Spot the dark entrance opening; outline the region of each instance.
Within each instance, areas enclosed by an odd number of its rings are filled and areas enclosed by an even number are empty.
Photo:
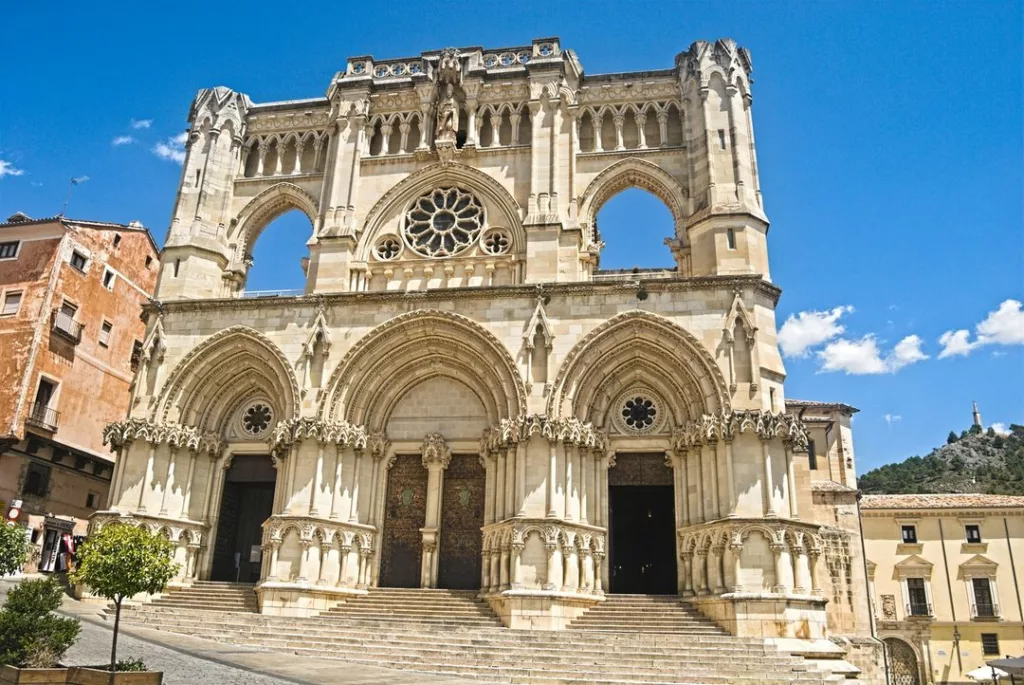
[[[482,535],[481,529],[484,524],[485,491],[486,475],[478,455],[454,455],[444,474],[439,553],[438,587],[444,589],[479,590],[481,577]]]
[[[272,515],[276,473],[269,456],[240,456],[234,456],[232,464],[226,475],[220,511],[211,578],[217,581],[233,581],[251,583],[259,582],[262,562],[262,525]]]
[[[422,548],[422,534],[420,530],[425,523],[427,482],[428,472],[423,466],[421,455],[398,455],[388,474],[379,585],[383,587],[416,588],[420,587]]]
[[[663,463],[663,455],[630,454],[616,456],[616,465],[609,473],[609,536],[610,592],[615,593],[644,594],[675,594],[677,581],[674,503],[674,495],[671,472]]]

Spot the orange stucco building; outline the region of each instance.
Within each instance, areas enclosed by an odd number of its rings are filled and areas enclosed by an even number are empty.
[[[19,212],[0,225],[0,503],[5,509],[17,499],[23,502],[21,522],[29,526],[40,553],[40,566],[45,569],[57,563],[61,533],[84,533],[88,515],[105,506],[113,467],[109,450],[102,445],[102,427],[108,422],[123,417],[129,408],[130,390],[145,328],[140,306],[152,296],[158,270],[158,251],[149,232],[142,225],[73,220],[61,217],[33,220]]]

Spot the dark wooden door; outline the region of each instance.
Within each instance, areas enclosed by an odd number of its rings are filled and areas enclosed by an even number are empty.
[[[438,587],[448,589],[480,589],[482,543],[482,527],[484,523],[485,483],[485,472],[476,455],[454,455],[444,475],[439,552]]]
[[[414,588],[420,586],[420,576],[422,552],[422,536],[420,529],[425,525],[426,500],[428,471],[423,467],[421,455],[399,455],[388,474],[380,574],[380,586],[385,587],[399,587]]]
[[[272,514],[274,491],[274,483],[252,483],[226,482],[224,488],[214,559],[212,579],[222,581],[236,581],[254,583],[260,580],[262,549],[262,525]]]
[[[610,591],[614,593],[673,594],[677,593],[674,500],[672,472],[664,463],[664,454],[636,453],[632,454],[616,454],[616,466],[609,470],[609,543]]]

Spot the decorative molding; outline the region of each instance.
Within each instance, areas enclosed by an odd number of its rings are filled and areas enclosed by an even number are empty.
[[[155,446],[167,444],[175,448],[184,448],[197,453],[206,453],[215,458],[221,455],[226,445],[220,436],[214,433],[202,432],[195,427],[177,424],[158,423],[147,419],[131,418],[125,420],[108,423],[104,428],[102,433],[103,443],[118,451],[136,440],[145,441]]]
[[[442,469],[447,469],[452,457],[451,451],[442,435],[438,433],[431,433],[426,435],[421,446],[422,463],[425,469],[434,464],[440,464]]]
[[[705,414],[685,425],[677,427],[672,433],[672,446],[677,452],[685,453],[692,448],[698,448],[704,445],[715,444],[718,440],[731,441],[738,435],[748,432],[754,433],[762,440],[772,440],[780,437],[784,444],[795,452],[806,452],[808,445],[807,427],[796,414],[781,413],[759,410],[738,410],[724,412],[720,414]]]
[[[482,453],[486,454],[527,442],[534,436],[538,435],[552,443],[560,443],[603,451],[607,442],[606,436],[597,430],[589,423],[585,423],[573,417],[553,417],[541,414],[523,414],[512,419],[502,419],[496,426],[485,429],[480,444]]]

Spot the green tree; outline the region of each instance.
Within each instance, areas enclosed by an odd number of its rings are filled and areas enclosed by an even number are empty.
[[[25,529],[16,525],[5,525],[0,522],[0,577],[15,573],[24,564],[28,551],[28,544],[26,540]]]
[[[958,441],[958,437],[954,431],[950,431],[947,437],[947,444],[952,444]]]
[[[78,619],[55,616],[52,612],[59,608],[63,595],[63,588],[55,576],[50,578],[24,581],[9,591],[6,603],[0,610],[0,664],[6,664],[21,668],[51,668],[58,662],[78,637],[80,626]]]
[[[71,577],[73,582],[86,584],[95,594],[115,602],[115,615],[110,664],[110,669],[114,670],[116,664],[117,644],[122,603],[125,599],[141,593],[152,594],[162,592],[178,570],[178,565],[173,562],[173,545],[165,537],[150,534],[146,530],[123,524],[111,523],[89,536],[80,549],[78,557],[78,567]]]

